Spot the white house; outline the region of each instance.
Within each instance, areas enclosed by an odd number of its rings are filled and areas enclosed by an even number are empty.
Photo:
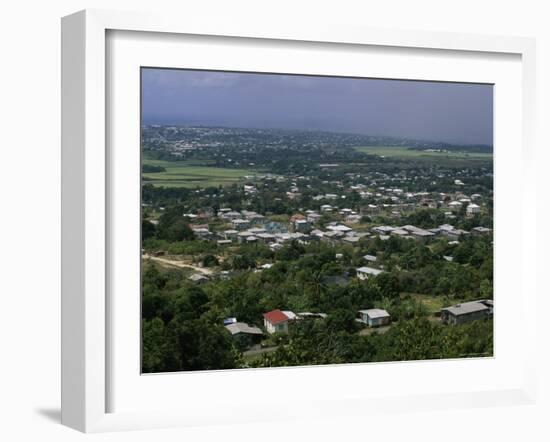
[[[456,211],[460,209],[462,207],[462,203],[458,201],[450,201],[452,202],[448,203],[448,207],[452,210]]]
[[[474,215],[480,213],[480,206],[474,203],[472,203],[467,206],[466,211],[468,215]]]
[[[359,313],[361,321],[370,326],[375,327],[389,324],[390,320],[390,316],[386,310],[380,309],[368,309],[366,310],[360,310]]]
[[[268,333],[272,334],[275,333],[288,333],[288,323],[290,319],[285,313],[277,309],[263,314],[264,320],[264,325]]]
[[[384,271],[377,269],[369,267],[361,267],[356,269],[357,277],[362,280],[368,279],[368,277],[378,275]]]
[[[337,232],[342,232],[346,233],[351,231],[354,230],[349,227],[344,225],[329,225],[328,227],[327,225],[327,230],[329,230]]]
[[[208,282],[209,278],[201,274],[194,274],[190,276],[189,275],[188,279],[193,282],[198,284],[202,284]]]

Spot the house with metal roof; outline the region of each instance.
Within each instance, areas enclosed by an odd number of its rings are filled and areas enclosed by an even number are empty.
[[[358,278],[362,280],[368,279],[371,276],[376,276],[383,272],[382,270],[377,269],[370,267],[363,266],[356,269],[356,273]]]
[[[248,325],[248,324],[241,322],[235,322],[225,325],[225,328],[234,336],[241,334],[256,335],[263,335],[262,331],[257,327]]]
[[[493,313],[493,300],[477,300],[475,301],[465,302],[441,309],[441,319],[442,323],[455,325],[457,324],[461,324],[472,321],[492,317]]]
[[[240,322],[235,322],[224,326],[226,327],[224,328],[229,332],[239,348],[243,351],[251,347],[260,343],[263,336],[263,332],[258,327],[252,326],[246,323]]]
[[[389,324],[391,319],[389,314],[386,310],[380,309],[369,309],[365,310],[359,310],[360,321],[364,323],[371,327],[376,327]]]
[[[209,280],[207,276],[200,274],[193,274],[187,278],[193,282],[198,284],[202,284],[208,282]]]
[[[375,263],[377,262],[377,258],[376,256],[367,254],[367,255],[362,256],[364,257],[362,258],[370,263]]]
[[[467,215],[471,215],[472,216],[476,214],[480,213],[481,209],[480,206],[474,203],[470,203],[467,207],[466,212],[467,210]]]

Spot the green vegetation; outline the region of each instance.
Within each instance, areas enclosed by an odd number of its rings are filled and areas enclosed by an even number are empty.
[[[435,143],[344,134],[271,130],[154,126],[143,131],[142,244],[143,253],[142,296],[143,372],[153,372],[412,360],[486,356],[493,355],[493,313],[461,325],[443,325],[440,314],[442,308],[469,301],[493,299],[493,174],[491,146],[452,146]],[[301,319],[289,321],[287,333],[268,334],[262,315],[276,309],[295,312]],[[359,320],[359,310],[385,309],[392,321],[379,328],[369,327]],[[231,317],[255,329],[254,333],[243,332],[223,325]]]
[[[211,187],[225,186],[230,185],[240,180],[245,176],[250,175],[255,175],[253,171],[245,169],[228,169],[216,167],[200,166],[193,165],[193,162],[183,161],[171,161],[143,159],[143,167],[153,167],[163,171],[148,172],[144,171],[142,175],[144,181],[151,183],[155,186],[172,187],[184,187],[191,188],[199,186]]]
[[[361,146],[354,149],[365,153],[390,157],[422,157],[426,159],[431,159],[443,157],[454,158],[469,158],[476,159],[474,158],[492,159],[492,153],[456,151],[441,151],[443,152],[421,150],[398,146],[393,147],[391,146]]]
[[[158,361],[143,370],[164,371],[193,369],[262,367],[334,363],[443,358],[492,355],[492,321],[450,327],[440,324],[437,315],[442,307],[462,301],[492,297],[492,255],[489,250],[478,263],[475,251],[491,246],[486,239],[467,241],[463,247],[445,251],[457,259],[463,254],[473,257],[464,264],[444,261],[440,254],[447,242],[437,242],[429,246],[413,241],[392,237],[392,241],[366,240],[356,249],[341,245],[333,246],[322,243],[303,245],[293,241],[274,253],[265,245],[240,245],[224,251],[218,250],[202,255],[203,266],[215,266],[220,257],[224,256],[223,268],[233,271],[230,279],[213,279],[198,288],[173,271],[163,271],[153,262],[145,263],[143,290],[144,338],[148,343],[158,339],[173,346],[168,360]],[[244,358],[236,342],[225,339],[219,332],[224,318],[233,316],[246,323],[262,328],[262,313],[278,308],[296,311],[325,312],[329,316],[325,319],[300,321],[290,326],[288,335],[268,336],[263,344],[278,347],[267,353]],[[382,307],[392,316],[393,325],[384,333],[361,333],[362,327],[355,319],[357,310]],[[392,270],[363,281],[353,277],[356,266],[362,263],[362,255],[375,251],[384,267]],[[178,317],[181,307],[190,304],[202,304],[186,314],[194,328],[183,331],[178,321],[177,333],[199,333],[187,345],[185,353],[177,346],[173,321]],[[224,358],[215,361],[205,355],[217,351],[219,344]],[[276,262],[270,269],[254,272],[263,262]]]
[[[441,151],[443,152],[421,150],[398,146],[394,147],[390,146],[361,146],[354,148],[359,152],[391,158],[400,158],[420,160],[428,162],[436,160],[440,160],[444,159],[449,160],[469,160],[478,161],[483,160],[488,161],[492,161],[492,153],[459,151]]]

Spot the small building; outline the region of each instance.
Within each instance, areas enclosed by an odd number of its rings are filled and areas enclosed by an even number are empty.
[[[368,255],[368,254],[363,256],[363,259],[372,264],[376,263],[377,261],[377,257],[373,255]]]
[[[200,239],[207,239],[211,238],[212,234],[209,230],[208,228],[200,227],[194,227],[196,228],[192,228],[192,230],[196,237]]]
[[[219,215],[222,218],[228,220],[233,220],[241,218],[241,214],[239,212],[233,211],[224,211],[223,213]]]
[[[448,206],[451,210],[456,211],[460,210],[462,207],[462,203],[458,201],[452,201],[448,203]]]
[[[472,321],[492,317],[493,311],[493,300],[479,300],[477,301],[465,302],[441,309],[441,319],[442,323],[455,325],[457,324],[461,324]]]
[[[262,338],[263,333],[258,327],[252,326],[242,322],[235,322],[225,326],[225,329],[230,333],[237,344],[242,350],[249,348],[255,344],[259,344]]]
[[[480,227],[476,227],[472,228],[471,233],[475,235],[488,235],[492,233],[492,229],[484,227],[478,226]]]
[[[247,238],[251,236],[254,236],[250,231],[246,230],[238,233],[237,236],[238,242],[239,244],[246,243]]]
[[[252,234],[255,235],[266,233],[266,229],[262,227],[253,227],[247,230]]]
[[[360,239],[360,237],[358,236],[353,236],[349,235],[351,236],[346,236],[342,238],[342,242],[348,244],[355,245],[359,243]]]
[[[241,231],[248,229],[250,226],[250,222],[249,220],[241,219],[234,219],[236,220],[232,220],[232,225],[234,229]]]
[[[480,206],[474,203],[472,203],[467,206],[466,211],[467,214],[472,216],[480,213],[481,209]]]
[[[264,320],[264,327],[266,328],[267,332],[271,334],[276,333],[288,333],[288,323],[290,319],[287,315],[280,310],[277,309],[263,314]]]
[[[257,327],[248,325],[248,324],[241,322],[233,322],[225,326],[226,328],[233,335],[242,334],[263,335],[262,331]]]
[[[223,320],[223,325],[226,326],[238,322],[236,317],[228,317]]]
[[[242,335],[251,335],[260,336],[264,334],[258,327],[252,326],[242,322],[234,322],[224,326],[233,336]]]
[[[336,225],[331,225],[327,226],[327,230],[331,230],[331,231],[347,233],[347,232],[351,232],[353,229],[347,226],[343,225],[335,224]]]
[[[390,232],[390,235],[392,235],[400,237],[406,237],[410,234],[409,233],[407,230],[396,228]]]
[[[418,230],[414,230],[411,234],[413,238],[422,241],[426,242],[432,239],[436,236],[436,234],[427,230],[421,229],[416,229]]]
[[[385,325],[389,325],[391,319],[389,314],[386,310],[380,309],[369,309],[365,310],[360,310],[359,313],[361,321],[371,327],[376,327]]]
[[[275,235],[267,233],[260,233],[256,235],[255,235],[259,240],[266,244],[268,244],[275,241],[276,238]]]
[[[193,282],[198,284],[202,284],[208,282],[209,278],[201,274],[194,274],[190,276],[189,275],[188,279]]]
[[[377,269],[369,267],[361,267],[356,269],[357,277],[362,280],[366,280],[367,279],[371,276],[376,276],[383,272],[382,270]]]
[[[361,215],[355,214],[351,214],[346,216],[345,221],[348,223],[354,224],[359,223],[362,217]]]
[[[383,235],[388,235],[397,228],[390,226],[377,226],[370,229],[375,233],[377,233]]]
[[[307,221],[309,221],[311,223],[316,223],[322,216],[319,214],[314,212],[312,213],[308,213],[307,216]]]
[[[305,219],[296,219],[294,222],[294,228],[296,232],[306,233],[310,231],[311,230],[311,226],[310,222]]]
[[[236,240],[237,238],[238,232],[239,231],[230,229],[224,231],[220,234],[224,239],[231,240]]]

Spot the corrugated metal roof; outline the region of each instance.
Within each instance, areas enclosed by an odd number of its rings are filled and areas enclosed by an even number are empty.
[[[240,322],[236,322],[225,326],[226,329],[233,335],[240,333],[259,335],[263,334],[261,330],[258,327],[250,326],[248,324]]]
[[[482,311],[488,310],[488,307],[479,301],[473,301],[471,302],[467,302],[459,304],[442,309],[442,310],[447,311],[456,316]]]
[[[361,310],[359,311],[360,313],[368,315],[371,319],[374,319],[388,317],[390,316],[388,312],[386,310],[380,309],[369,309],[365,310]]]

